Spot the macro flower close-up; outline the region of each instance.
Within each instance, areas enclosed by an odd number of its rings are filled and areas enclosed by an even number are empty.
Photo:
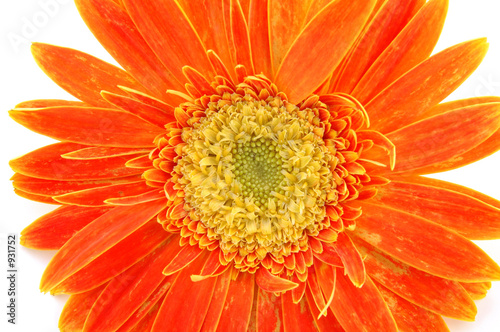
[[[57,323],[60,331],[450,331],[443,317],[474,322],[477,312],[475,301],[484,298],[493,281],[500,281],[500,267],[474,241],[500,239],[500,202],[478,191],[425,175],[453,170],[480,160],[500,151],[500,97],[477,96],[453,101],[444,100],[472,75],[486,55],[489,45],[485,38],[471,39],[434,53],[448,12],[448,0],[75,0],[75,4],[85,24],[120,67],[78,50],[35,41],[30,48],[36,63],[50,79],[78,100],[40,99],[21,102],[8,113],[14,121],[32,131],[58,141],[10,160],[14,193],[32,201],[55,205],[55,209],[35,220],[21,232],[20,245],[36,250],[57,250],[40,279],[42,293],[70,295]]]

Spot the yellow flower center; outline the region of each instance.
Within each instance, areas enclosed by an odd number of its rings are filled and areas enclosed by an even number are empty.
[[[191,127],[185,127],[182,136],[185,143],[176,171],[183,176],[178,180],[185,193],[185,208],[192,220],[202,222],[219,241],[222,250],[231,252],[237,250],[242,254],[258,251],[258,256],[264,256],[268,252],[278,254],[284,246],[300,248],[299,242],[311,234],[316,235],[323,227],[321,222],[325,217],[324,206],[327,200],[327,194],[336,188],[330,170],[334,159],[319,136],[313,133],[312,124],[299,117],[299,110],[296,106],[286,108],[279,97],[271,97],[264,101],[240,98],[221,107],[214,103],[205,117]]]

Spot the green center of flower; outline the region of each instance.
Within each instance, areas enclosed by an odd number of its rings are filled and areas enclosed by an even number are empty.
[[[256,101],[249,98],[240,98],[229,103],[212,103],[206,112],[207,116],[191,127],[184,128],[182,136],[185,143],[177,168],[177,173],[183,175],[177,180],[184,192],[185,208],[191,220],[200,221],[209,229],[209,237],[218,239],[223,250],[233,252],[237,249],[241,256],[260,249],[260,256],[268,252],[278,254],[282,251],[288,251],[312,234],[317,234],[323,227],[322,221],[325,217],[325,205],[328,193],[336,188],[330,169],[335,166],[335,161],[321,139],[313,131],[314,127],[302,117],[303,113],[294,105],[285,104],[277,96],[265,101]]]
[[[242,193],[244,197],[253,198],[257,206],[264,208],[268,208],[268,199],[272,197],[271,192],[279,192],[283,194],[283,190],[279,187],[284,177],[282,173],[283,167],[283,162],[280,155],[281,147],[274,141],[262,137],[256,140],[251,140],[246,143],[239,143],[232,150],[235,180],[241,184]]]

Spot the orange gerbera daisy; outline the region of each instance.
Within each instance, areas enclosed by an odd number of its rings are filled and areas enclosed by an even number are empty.
[[[419,175],[448,170],[474,162],[500,149],[500,97],[484,97],[439,104],[477,68],[487,51],[486,39],[468,41],[429,57],[439,36],[447,11],[447,0],[288,0],[140,0],[76,0],[78,9],[91,31],[124,70],[75,50],[35,42],[32,49],[35,59],[48,76],[82,102],[47,100],[24,101],[11,111],[12,118],[29,129],[60,141],[11,161],[14,187],[19,195],[40,202],[63,205],[35,221],[22,232],[22,245],[37,249],[58,249],[41,279],[42,292],[72,294],[61,315],[59,326],[62,331],[279,331],[448,331],[441,316],[473,321],[476,311],[473,300],[484,297],[493,280],[500,280],[500,267],[469,240],[500,238],[500,202],[473,190]]]

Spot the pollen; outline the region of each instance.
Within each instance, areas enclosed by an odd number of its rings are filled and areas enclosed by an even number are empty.
[[[309,235],[316,235],[323,228],[322,222],[325,218],[325,206],[329,192],[335,189],[335,183],[329,169],[335,164],[335,159],[319,137],[313,131],[313,127],[308,121],[301,118],[297,107],[287,107],[277,96],[266,100],[253,100],[249,98],[237,98],[230,104],[212,104],[205,117],[191,127],[185,127],[182,136],[185,143],[176,170],[181,176],[178,181],[184,191],[185,208],[192,220],[201,222],[219,241],[222,251],[240,250],[240,254],[254,252],[279,254],[283,247],[299,247],[299,242]]]

